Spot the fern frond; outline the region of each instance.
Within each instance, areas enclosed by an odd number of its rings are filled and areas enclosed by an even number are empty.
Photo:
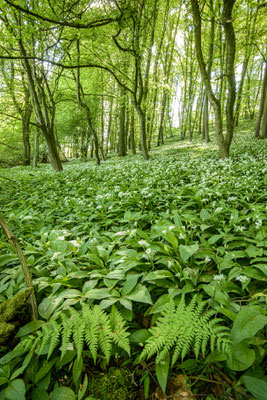
[[[67,351],[68,347],[70,343],[70,339],[72,334],[72,322],[69,317],[69,316],[66,315],[66,313],[61,313],[60,318],[61,318],[62,328],[62,335],[61,354],[61,359],[63,358]]]
[[[95,363],[99,352],[103,353],[108,363],[112,354],[112,343],[116,344],[130,355],[130,346],[126,324],[118,310],[114,306],[110,315],[105,312],[97,305],[91,308],[87,304],[82,304],[82,312],[70,307],[62,312],[59,319],[52,319],[36,332],[23,339],[13,351],[21,352],[34,351],[37,355],[41,355],[48,346],[47,358],[49,359],[51,355],[58,345],[61,352],[61,360],[67,352],[70,344],[73,344],[77,353],[78,360],[82,355],[82,353],[86,342]]]
[[[118,310],[117,310],[115,306],[112,306],[111,314],[110,315],[110,319],[112,330],[112,336],[114,343],[115,343],[121,348],[127,352],[130,357],[130,347],[128,338],[129,334],[126,330],[125,326],[126,324]]]
[[[42,328],[42,334],[40,346],[37,353],[39,357],[43,351],[45,347],[48,343],[51,338],[51,330],[48,325],[44,325]]]
[[[100,306],[96,305],[94,308],[94,312],[95,312],[99,322],[98,321],[99,329],[99,343],[100,347],[106,358],[108,364],[111,355],[112,343],[112,331],[110,321],[107,315],[100,307]]]
[[[83,318],[85,322],[85,339],[90,351],[94,361],[94,365],[96,363],[98,347],[99,347],[99,336],[98,321],[97,316],[90,308],[87,304],[83,304]]]
[[[73,334],[73,338],[77,354],[78,359],[81,357],[83,349],[84,341],[85,327],[85,323],[81,315],[74,309],[70,308],[71,317],[72,321]]]
[[[51,326],[51,339],[47,358],[48,360],[56,347],[59,341],[59,338],[61,330],[61,325],[55,320],[51,320],[50,324]]]
[[[167,354],[173,349],[172,367],[180,356],[182,360],[193,346],[197,358],[201,349],[203,356],[209,343],[212,350],[216,347],[227,354],[231,354],[231,343],[229,339],[229,334],[228,329],[221,324],[222,320],[218,318],[213,318],[215,311],[211,311],[204,313],[208,303],[202,299],[199,295],[195,295],[187,306],[183,296],[176,308],[173,300],[170,301],[158,319],[155,326],[150,329],[151,336],[149,337],[141,354],[140,359],[148,358],[155,354],[157,355],[157,363],[164,359]]]

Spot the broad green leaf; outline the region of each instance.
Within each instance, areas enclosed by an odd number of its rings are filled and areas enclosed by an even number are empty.
[[[76,395],[75,394],[70,388],[64,387],[59,387],[54,390],[53,391],[50,396],[50,400],[74,400],[76,399]]]
[[[79,385],[81,377],[83,366],[83,358],[81,357],[76,357],[74,361],[73,368],[73,380],[76,387],[76,389],[78,385]]]
[[[167,384],[169,367],[170,363],[170,358],[168,354],[163,360],[158,363],[156,361],[156,376],[159,383],[163,392],[165,393]]]
[[[210,215],[208,211],[206,209],[202,209],[200,213],[200,217],[203,221],[204,220],[210,219]]]
[[[193,245],[188,246],[184,245],[180,245],[179,248],[180,255],[183,262],[185,262],[193,255],[198,251],[199,247],[198,243]]]
[[[151,336],[150,332],[146,329],[139,329],[141,330],[134,331],[129,337],[130,344],[131,343],[139,345],[143,345],[147,339]]]
[[[41,320],[36,320],[32,321],[20,328],[16,336],[17,337],[19,338],[29,334],[29,333],[33,332],[37,330],[42,326],[45,325],[45,322]]]
[[[46,375],[51,369],[57,360],[58,359],[54,359],[50,361],[49,362],[45,361],[40,369],[37,373],[34,382],[36,383],[46,376]]]
[[[261,312],[257,306],[244,306],[241,310],[237,315],[232,328],[231,333],[231,339],[235,345],[236,344],[239,343],[246,339],[254,337],[257,333],[259,331],[267,324],[267,316],[263,316],[264,310]]]
[[[112,296],[111,295],[109,289],[105,288],[101,288],[97,289],[92,289],[85,293],[84,292],[84,297],[89,299],[93,299],[98,300],[107,298]]]
[[[24,381],[21,379],[17,379],[12,382],[11,382],[6,390],[6,399],[11,400],[24,400],[25,398],[26,390]]]
[[[38,388],[36,388],[33,392],[32,396],[32,400],[49,400],[49,396],[46,390]]]
[[[130,300],[143,303],[152,304],[152,302],[148,289],[144,286],[140,284],[133,290],[133,291],[126,296],[125,297]]]
[[[254,377],[248,376],[243,376],[243,380],[249,392],[258,400],[266,400],[267,398],[267,382],[263,380]]]
[[[158,299],[154,304],[151,309],[149,313],[151,314],[160,313],[166,308],[166,304],[170,301],[171,296],[168,294],[163,294],[163,295],[158,298]]]
[[[142,280],[143,282],[148,281],[153,281],[153,280],[169,278],[169,279],[174,280],[174,277],[172,273],[168,270],[159,270],[157,271],[153,271],[144,276],[143,280]]]
[[[255,359],[255,354],[254,350],[249,347],[245,342],[243,342],[235,345],[234,344],[232,358],[231,360],[227,360],[227,367],[235,371],[243,371],[247,369],[254,363]]]
[[[58,297],[64,298],[67,299],[71,299],[75,298],[82,297],[82,295],[80,291],[76,289],[68,289],[66,290],[62,291],[64,292],[59,293]]]
[[[126,278],[126,280],[122,288],[121,292],[123,296],[125,296],[131,292],[133,290],[137,283],[140,276],[140,274],[128,274]]]

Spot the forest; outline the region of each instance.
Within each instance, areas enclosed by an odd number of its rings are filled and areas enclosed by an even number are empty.
[[[260,0],[0,0],[0,400],[267,400],[266,352],[267,298],[266,286],[267,276],[267,3]]]

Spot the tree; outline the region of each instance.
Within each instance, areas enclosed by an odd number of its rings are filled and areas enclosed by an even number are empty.
[[[229,152],[234,130],[234,108],[236,92],[235,83],[235,72],[234,68],[235,64],[235,35],[233,25],[232,13],[235,2],[235,0],[225,0],[222,13],[222,24],[224,28],[225,36],[227,47],[227,54],[225,75],[227,76],[228,93],[226,109],[227,131],[225,137],[223,132],[222,113],[221,111],[222,107],[221,103],[215,95],[211,84],[211,80],[208,73],[206,63],[204,59],[202,48],[202,26],[201,17],[198,0],[190,0],[192,11],[195,30],[195,43],[197,58],[203,82],[204,83],[209,100],[213,108],[215,116],[215,133],[221,158],[229,157]]]

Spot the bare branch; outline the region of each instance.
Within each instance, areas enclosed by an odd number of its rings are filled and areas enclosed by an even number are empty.
[[[62,26],[71,27],[78,29],[86,29],[93,28],[106,25],[111,23],[115,20],[111,18],[101,18],[95,21],[92,21],[86,24],[72,22],[62,21],[52,19],[31,11],[22,7],[17,4],[15,4],[8,0],[4,0],[5,2],[15,9],[40,20]]]

